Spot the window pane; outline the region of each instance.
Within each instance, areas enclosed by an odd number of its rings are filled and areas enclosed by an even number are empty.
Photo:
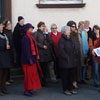
[[[50,4],[63,4],[76,3],[82,3],[82,0],[40,0],[41,2],[39,3]]]

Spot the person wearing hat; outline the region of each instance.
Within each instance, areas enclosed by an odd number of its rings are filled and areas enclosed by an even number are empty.
[[[75,47],[78,53],[76,54],[78,54],[76,60],[77,58],[77,66],[75,70],[74,69],[73,81],[73,85],[77,90],[78,86],[77,81],[81,81],[81,71],[80,58],[80,45],[79,41],[77,28],[76,23],[77,22],[72,21],[68,21],[67,26],[69,26],[71,30],[71,35],[73,38],[74,44],[75,42]]]
[[[13,38],[12,29],[12,25],[10,21],[9,20],[5,20],[3,24],[4,26],[4,31],[7,36],[11,47],[10,52],[11,64],[13,68],[14,65],[14,52],[13,47],[14,49],[13,44]],[[13,81],[10,77],[10,69],[8,69],[8,74],[7,78],[6,85],[10,85]]]
[[[21,16],[18,17],[18,22],[15,27],[13,32],[13,36],[14,46],[16,53],[16,65],[17,67],[21,67],[21,64],[20,60],[21,56],[21,40],[25,33],[24,30],[24,18]]]
[[[34,92],[33,90],[36,90],[41,88],[41,85],[39,77],[38,70],[38,68],[42,76],[42,71],[39,64],[39,54],[38,50],[37,45],[33,36],[32,37],[32,32],[34,28],[31,24],[27,23],[24,28],[25,28],[25,34],[22,39],[22,47],[21,45],[22,49],[21,56],[21,61],[22,67],[24,74],[24,90],[25,88],[24,93],[24,95],[28,96],[32,96]]]
[[[62,30],[62,34],[63,33],[59,41],[58,47],[59,59],[59,65],[60,69],[61,77],[63,88],[63,90],[66,95],[70,95],[75,94],[78,92],[74,91],[73,82],[73,74],[74,70],[77,66],[77,62],[76,57],[77,59],[77,54],[74,42],[71,35],[71,31],[69,26],[64,26]]]
[[[10,57],[10,52],[9,51],[11,47],[10,48],[9,38],[8,40],[7,36],[4,31],[3,27],[4,27],[2,22],[0,22],[0,96],[3,96],[4,94],[8,94],[8,92],[5,86],[5,84],[7,77],[8,73],[8,69],[11,68]]]

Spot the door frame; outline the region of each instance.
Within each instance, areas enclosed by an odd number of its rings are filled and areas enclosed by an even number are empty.
[[[10,17],[12,16],[11,9],[11,0],[1,0],[1,19],[0,17],[1,21],[2,21],[6,19],[6,20],[10,20],[10,22],[12,18]]]

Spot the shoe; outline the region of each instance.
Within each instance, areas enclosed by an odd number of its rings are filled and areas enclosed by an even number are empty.
[[[28,91],[23,93],[25,94],[23,95],[31,97],[34,96]]]
[[[6,88],[3,88],[2,91],[2,93],[7,94],[9,94]]]
[[[32,90],[30,91],[29,91],[32,95],[36,95],[38,93],[36,91]]]
[[[71,93],[73,94],[77,94],[77,91],[72,90]]]
[[[64,94],[71,96],[73,94],[71,92],[67,90],[68,91],[64,91]]]
[[[79,86],[78,88],[77,82],[73,82],[73,85],[75,89],[79,89]]]
[[[11,83],[7,81],[7,82],[4,84],[8,86],[12,84]]]
[[[4,93],[0,91],[0,96],[4,96]]]

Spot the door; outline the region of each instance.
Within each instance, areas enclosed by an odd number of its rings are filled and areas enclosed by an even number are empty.
[[[5,5],[4,0],[0,0],[0,21],[3,21],[5,17],[4,13],[5,15],[5,7],[4,3]]]

